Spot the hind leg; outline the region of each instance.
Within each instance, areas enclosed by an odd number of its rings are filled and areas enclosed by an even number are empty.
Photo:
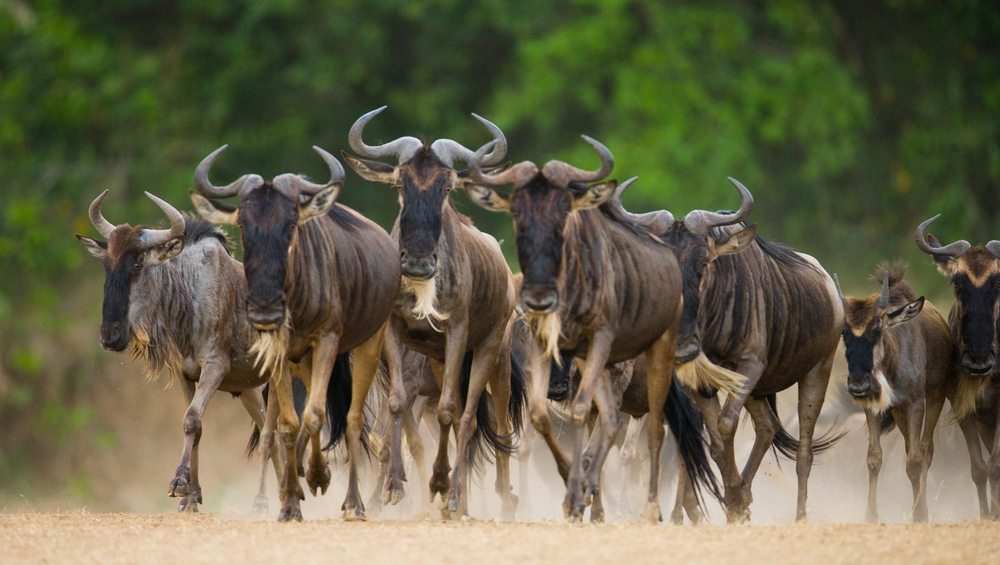
[[[975,414],[966,416],[958,421],[969,454],[971,475],[972,479],[977,491],[981,519],[987,518],[989,514],[989,502],[987,494],[987,476],[986,463],[983,457],[980,437],[975,420]]]
[[[833,362],[832,352],[824,361],[815,367],[799,382],[798,391],[798,408],[800,431],[800,440],[796,460],[796,468],[798,484],[796,521],[804,521],[807,516],[808,481],[813,461],[813,438],[815,429],[824,401]]]
[[[746,376],[746,381],[742,389],[736,394],[728,397],[719,417],[718,428],[723,443],[723,464],[720,468],[724,483],[727,518],[730,523],[744,522],[750,519],[749,505],[751,496],[745,486],[745,481],[735,460],[735,437],[739,421],[739,416],[752,391],[761,378],[764,366],[757,358],[745,354],[738,364],[737,372]]]
[[[987,468],[989,480],[989,487],[991,496],[990,507],[990,518],[993,520],[1000,520],[1000,407],[996,411],[996,421],[993,426],[992,435],[992,446],[987,464]],[[994,386],[992,394],[996,395],[998,387]]]
[[[658,497],[660,473],[660,455],[665,434],[664,429],[664,409],[673,376],[676,330],[681,316],[677,316],[674,324],[664,335],[660,337],[646,353],[647,363],[647,390],[649,411],[647,418],[647,437],[650,461],[650,470],[644,519],[651,523],[659,522],[662,518]]]
[[[239,396],[241,403],[254,422],[261,434],[262,440],[266,425],[266,413],[262,393],[262,386],[253,389],[244,391]],[[268,501],[266,491],[267,463],[272,454],[270,441],[261,450],[261,465],[258,483],[258,487],[253,506],[253,514],[266,515],[268,511]],[[248,457],[252,454],[248,451]]]
[[[351,401],[347,416],[347,439],[349,458],[349,477],[348,488],[342,508],[344,518],[350,520],[366,518],[359,485],[358,466],[362,456],[362,435],[364,431],[364,409],[369,391],[379,364],[386,325],[384,325],[364,343],[353,350]]]
[[[744,498],[749,505],[752,501],[752,483],[761,463],[772,443],[776,433],[776,423],[770,408],[765,400],[751,397],[747,399],[746,407],[751,416],[755,434],[754,441],[751,451],[742,473],[742,478],[744,486]]]

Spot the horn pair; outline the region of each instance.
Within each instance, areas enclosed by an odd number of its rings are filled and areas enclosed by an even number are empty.
[[[209,179],[209,173],[215,161],[222,152],[228,148],[228,143],[218,148],[203,159],[195,170],[195,183],[200,192],[206,196],[217,198],[226,198],[238,195],[242,196],[263,185],[264,181],[260,175],[254,174],[247,174],[224,186],[215,186]],[[274,179],[275,185],[284,192],[293,192],[312,196],[334,184],[343,182],[345,178],[345,171],[341,163],[332,155],[318,146],[313,146],[314,151],[321,157],[326,164],[331,174],[330,180],[324,184],[318,184],[307,180],[299,175],[288,173],[280,175]]]
[[[704,210],[695,210],[689,213],[683,220],[685,224],[690,230],[705,234],[712,228],[735,224],[744,220],[753,211],[754,199],[749,190],[738,180],[728,176],[729,181],[737,188],[741,196],[741,206],[736,212],[712,212]],[[622,214],[630,220],[649,229],[658,234],[664,234],[674,222],[674,215],[668,211],[658,211],[636,214],[627,211],[621,203],[621,198],[624,192],[634,182],[634,178],[623,183],[617,188],[611,203]]]
[[[419,139],[411,136],[404,136],[384,144],[374,146],[366,144],[363,140],[364,129],[372,119],[385,110],[386,105],[366,113],[356,120],[350,130],[348,139],[350,147],[361,156],[376,159],[395,157],[400,164],[410,159],[423,145]],[[462,161],[468,165],[476,153],[454,140],[442,138],[434,141],[431,145],[431,150],[447,167],[454,167],[455,161]],[[492,148],[483,158],[486,165],[498,164],[506,155],[508,146],[503,132],[493,123],[473,112],[472,116],[486,127],[494,138],[488,145]]]
[[[939,214],[921,223],[916,229],[915,240],[918,248],[928,254],[956,258],[962,255],[969,250],[972,246],[967,240],[959,240],[947,245],[942,245],[935,239],[936,244],[931,243],[928,238],[934,238],[927,233],[928,228],[942,215]],[[1000,240],[992,240],[984,246],[996,257],[1000,259]]]
[[[575,182],[592,182],[608,177],[614,166],[614,157],[608,148],[598,141],[584,134],[582,137],[597,153],[601,159],[601,166],[595,171],[586,171],[562,161],[552,160],[543,165],[542,172],[550,181],[559,186],[566,186]],[[478,150],[469,164],[469,174],[471,179],[478,184],[486,186],[519,185],[525,183],[538,172],[538,166],[529,161],[524,161],[498,173],[485,173],[482,169],[483,165],[491,165],[488,154],[491,145],[487,144]]]
[[[155,247],[175,238],[183,236],[185,226],[185,220],[179,211],[168,203],[149,192],[145,192],[146,196],[152,200],[166,215],[170,222],[170,227],[166,229],[144,229],[140,235],[142,244],[147,247]],[[105,190],[92,202],[89,208],[89,217],[94,227],[105,239],[109,239],[116,226],[106,220],[101,211],[101,206],[110,190]]]

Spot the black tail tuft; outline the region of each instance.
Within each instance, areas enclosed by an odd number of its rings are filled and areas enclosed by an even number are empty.
[[[300,419],[304,411],[307,399],[307,392],[304,384],[299,379],[293,379],[292,383],[293,401],[296,411]],[[252,433],[245,450],[245,454],[248,459],[253,456],[259,446],[261,435],[261,431],[258,426],[254,424]],[[266,412],[270,383],[268,382],[262,387],[263,403]]]
[[[527,399],[527,380],[524,371],[516,357],[512,353],[510,357],[511,361],[510,387],[511,391],[508,411],[512,427],[513,440],[519,439],[523,428],[524,415]],[[515,447],[515,442],[512,440],[511,447]]]
[[[895,422],[890,412],[886,411],[881,414],[879,430],[879,435],[883,436],[887,434],[892,431],[895,427]]]
[[[707,443],[702,433],[704,423],[702,415],[674,374],[666,403],[663,409],[669,428],[675,439],[684,467],[690,478],[699,500],[703,504],[702,487],[706,488],[713,497],[724,505],[724,499],[715,475],[710,465],[707,450]]]
[[[347,417],[352,401],[352,388],[353,382],[351,368],[350,353],[341,353],[336,357],[332,371],[327,391],[327,418],[330,434],[329,441],[322,449],[329,450],[333,448],[345,437],[347,430]],[[366,453],[370,455],[370,447],[368,439],[368,422],[365,420],[365,428],[361,434],[362,447]]]
[[[563,354],[561,351],[560,355],[561,367],[554,359],[550,363],[550,376],[547,396],[551,400],[560,402],[565,401],[572,397],[571,371],[574,358],[572,354]]]
[[[776,431],[772,446],[773,450],[788,459],[793,461],[797,460],[797,452],[800,445],[799,440],[790,435],[782,426],[778,414],[775,394],[770,394],[765,397],[770,406],[776,422]],[[832,430],[827,433],[814,438],[812,444],[812,454],[817,455],[828,450],[847,434],[844,432],[836,433]]]

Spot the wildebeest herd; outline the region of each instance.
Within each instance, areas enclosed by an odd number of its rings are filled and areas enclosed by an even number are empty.
[[[203,501],[197,461],[203,414],[217,389],[239,397],[256,426],[250,448],[260,447],[261,473],[255,508],[266,510],[266,471],[270,460],[278,477],[281,520],[301,520],[302,476],[313,495],[325,492],[332,481],[326,452],[346,437],[349,483],[342,509],[345,519],[365,518],[357,466],[374,445],[381,468],[374,504],[397,503],[405,496],[404,440],[418,464],[424,459],[418,423],[435,404],[439,441],[430,476],[419,478],[446,517],[467,516],[470,468],[483,458],[496,461],[496,487],[504,519],[514,519],[519,501],[511,485],[510,463],[523,433],[538,433],[547,443],[566,488],[562,511],[569,520],[602,520],[601,469],[627,418],[644,417],[650,458],[645,520],[659,521],[660,452],[668,425],[680,455],[673,522],[703,521],[703,492],[721,501],[730,522],[749,521],[754,476],[769,448],[795,460],[798,481],[797,520],[807,517],[808,480],[814,455],[831,447],[843,434],[815,435],[838,344],[843,339],[848,363],[847,390],[865,411],[869,430],[867,519],[878,520],[876,489],[882,458],[879,437],[897,427],[904,439],[915,521],[928,520],[927,477],[945,398],[966,440],[981,516],[1000,519],[1000,379],[997,366],[1000,299],[1000,240],[979,247],[962,240],[945,246],[927,231],[934,217],[916,228],[916,244],[952,282],[956,298],[947,319],[911,288],[900,265],[882,264],[872,274],[881,291],[868,297],[846,297],[817,259],[763,238],[748,220],[754,200],[746,186],[731,178],[742,200],[737,211],[694,210],[677,219],[669,210],[631,214],[619,200],[634,178],[620,184],[608,178],[615,166],[611,150],[585,135],[601,162],[592,172],[561,161],[506,163],[507,141],[499,127],[474,113],[493,138],[475,151],[449,138],[426,143],[408,135],[377,146],[364,142],[364,129],[385,107],[362,115],[351,128],[343,158],[363,179],[396,187],[401,208],[391,233],[336,200],[346,179],[339,159],[315,146],[331,173],[325,184],[287,173],[269,180],[250,172],[221,187],[210,181],[211,169],[226,145],[206,156],[195,170],[194,217],[147,193],[170,221],[164,229],[110,223],[100,211],[107,190],[90,204],[89,218],[104,241],[76,236],[106,266],[101,343],[107,350],[132,352],[152,375],[164,369],[183,384],[190,404],[183,421],[184,451],[168,490],[182,510],[195,511]],[[463,189],[475,205],[512,215],[521,275],[511,273],[498,242],[451,206],[451,191]],[[777,414],[776,394],[798,384],[798,439],[787,432]],[[742,470],[736,460],[735,435],[744,407],[753,422],[754,442]],[[214,223],[238,226],[244,263],[233,258],[227,236]],[[570,424],[569,442],[554,432],[555,416]],[[306,398],[295,398],[293,378],[305,384]],[[534,431],[522,425],[525,407]]]

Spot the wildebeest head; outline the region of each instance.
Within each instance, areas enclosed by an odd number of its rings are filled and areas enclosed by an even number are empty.
[[[880,412],[892,405],[892,391],[884,372],[887,341],[892,338],[886,334],[889,329],[912,319],[920,313],[924,305],[924,296],[911,301],[912,294],[903,298],[906,302],[900,306],[900,292],[896,291],[897,298],[893,298],[893,291],[890,287],[890,274],[884,271],[881,292],[867,297],[844,297],[837,281],[837,286],[844,308],[844,326],[842,332],[848,369],[848,391],[855,400]]]
[[[756,234],[756,225],[751,225],[735,232],[722,231],[717,228],[741,223],[753,209],[753,197],[749,190],[737,180],[729,178],[741,194],[741,206],[735,213],[694,210],[676,222],[670,211],[661,211],[633,214],[626,211],[620,201],[621,195],[630,183],[623,183],[616,191],[612,204],[622,215],[659,237],[672,249],[682,270],[684,304],[678,339],[677,359],[681,362],[689,361],[699,354],[701,347],[698,323],[701,289],[709,265],[719,257],[740,251],[752,242]]]
[[[317,146],[312,147],[327,164],[332,178],[325,184],[313,183],[296,174],[281,174],[270,182],[255,174],[244,175],[225,187],[216,187],[209,181],[208,174],[215,160],[228,146],[224,145],[204,158],[196,170],[195,181],[200,194],[191,192],[192,200],[200,215],[214,223],[234,223],[240,227],[244,258],[244,269],[249,290],[247,309],[248,318],[258,331],[275,331],[285,322],[285,293],[289,251],[295,243],[299,225],[330,212],[343,185],[344,169],[336,158]],[[229,206],[206,197],[215,198],[239,197],[238,207]]]
[[[183,250],[185,222],[181,214],[173,207],[149,192],[144,193],[167,215],[171,226],[166,229],[151,229],[140,226],[133,227],[128,224],[114,225],[105,219],[101,211],[102,203],[108,193],[106,189],[90,205],[89,216],[93,225],[106,241],[101,242],[79,235],[78,240],[92,255],[103,261],[105,268],[105,280],[102,322],[100,330],[102,347],[109,350],[123,351],[132,339],[132,331],[128,318],[132,286],[142,278],[146,269],[154,267],[176,256]]]
[[[524,277],[520,298],[522,308],[530,313],[554,313],[559,307],[558,280],[563,260],[563,246],[566,228],[574,211],[598,207],[610,199],[617,185],[614,181],[590,184],[606,177],[613,170],[614,162],[612,154],[603,144],[587,136],[581,137],[592,146],[601,158],[601,166],[595,171],[586,171],[560,161],[551,160],[540,169],[531,161],[524,161],[496,174],[483,172],[479,158],[470,163],[470,178],[474,182],[465,188],[473,202],[488,210],[509,212],[513,216],[518,258]],[[492,187],[512,185],[514,190],[508,195],[500,193]],[[485,154],[487,146],[480,149],[477,155]]]
[[[366,180],[393,185],[398,189],[401,209],[399,220],[401,271],[404,276],[416,280],[429,280],[435,275],[437,267],[437,245],[441,234],[444,210],[451,189],[464,187],[468,183],[466,173],[454,170],[455,161],[468,162],[475,155],[473,151],[450,139],[438,139],[427,147],[417,138],[406,136],[378,146],[367,145],[363,140],[363,129],[375,116],[385,110],[384,106],[360,116],[353,125],[349,134],[350,147],[361,156],[374,159],[385,158],[397,158],[397,165],[393,166],[377,161],[362,159],[343,153],[344,158],[353,169]],[[475,114],[471,114],[490,131],[494,138],[494,148],[484,159],[488,166],[500,162],[506,154],[507,142],[501,130],[494,124]]]
[[[941,215],[937,215],[920,224],[916,231],[916,243],[921,250],[931,255],[939,271],[950,278],[955,294],[958,322],[959,362],[964,369],[975,376],[992,373],[996,370],[998,350],[996,326],[1000,312],[1000,261],[1000,241],[992,240],[984,246],[972,246],[968,241],[960,240],[945,246],[932,235],[927,233],[927,229]]]

